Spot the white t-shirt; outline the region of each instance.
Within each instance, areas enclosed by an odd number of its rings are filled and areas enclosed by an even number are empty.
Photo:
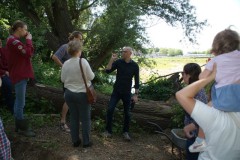
[[[217,65],[217,71],[215,81],[216,79],[216,83],[215,87],[218,88],[226,85],[233,84],[240,81],[240,51],[236,50],[235,51],[227,53],[222,54],[215,57],[208,62],[205,67],[207,70],[212,71],[213,67],[213,64],[216,63]]]
[[[64,84],[64,87],[68,89],[73,92],[79,93],[80,92],[86,92],[86,88],[83,80],[81,70],[80,71],[79,58],[77,57],[73,57],[66,61],[63,65],[61,73],[61,80]],[[86,59],[82,58],[82,63],[83,71],[85,75],[88,88],[91,84],[91,80],[93,80],[94,76],[95,76],[91,69],[90,65],[89,64]]]
[[[196,99],[196,103],[194,107],[193,111],[191,115],[192,117],[203,130],[204,131],[207,144],[207,148],[205,152],[200,153],[198,160],[240,160],[240,127],[236,124],[240,123],[240,112],[225,112],[218,110],[213,107],[210,107],[203,103],[197,100]]]

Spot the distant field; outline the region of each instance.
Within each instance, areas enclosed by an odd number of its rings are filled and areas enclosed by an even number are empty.
[[[140,69],[140,77],[142,81],[146,81],[152,74],[162,75],[166,75],[175,72],[182,71],[184,65],[188,63],[196,63],[200,65],[201,66],[205,64],[208,58],[204,57],[206,58],[197,57],[195,58],[187,57],[166,57],[162,58],[148,58],[148,60],[151,60],[156,62],[156,64],[151,66],[152,67],[141,66]],[[201,68],[204,69],[204,67]]]

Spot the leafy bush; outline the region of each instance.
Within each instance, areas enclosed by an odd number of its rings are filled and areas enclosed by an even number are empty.
[[[26,99],[26,104],[25,109],[26,113],[43,114],[51,114],[58,113],[58,112],[50,101],[41,97],[40,98],[36,98],[36,96],[34,95],[27,94]]]
[[[57,87],[61,87],[62,85],[60,78],[61,70],[54,62],[43,62],[41,58],[41,56],[37,55],[33,57],[33,65],[35,77],[36,81],[43,84],[52,86]]]
[[[140,87],[141,98],[154,100],[159,101],[165,101],[169,99],[174,93],[174,87],[172,82],[168,80],[163,78],[152,81],[154,78],[155,77],[151,77],[150,81],[146,84]],[[149,94],[150,93],[152,94]]]
[[[172,110],[173,116],[171,118],[171,127],[174,128],[183,128],[184,126],[184,120],[185,112],[182,107],[178,104],[174,104],[176,105],[172,105]]]

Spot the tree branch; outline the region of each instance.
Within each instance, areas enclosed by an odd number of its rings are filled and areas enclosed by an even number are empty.
[[[98,0],[93,1],[91,4],[90,4],[84,7],[81,7],[80,11],[79,9],[80,12],[84,10],[89,8],[95,4]]]
[[[41,21],[39,17],[38,16],[38,15],[34,9],[33,5],[32,5],[30,0],[18,0],[19,8],[21,11],[22,12],[26,15],[26,17],[30,18],[35,25],[38,26],[40,25]]]

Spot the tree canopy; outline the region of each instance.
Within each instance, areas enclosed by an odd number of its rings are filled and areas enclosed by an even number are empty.
[[[1,29],[0,34],[6,39],[6,30],[7,26],[12,24],[15,20],[19,19],[27,22],[30,30],[33,34],[33,38],[36,51],[44,58],[48,57],[51,51],[56,51],[59,46],[67,42],[69,33],[75,30],[83,32],[85,41],[84,44],[85,47],[84,52],[95,70],[102,66],[112,51],[127,45],[133,47],[134,49],[144,51],[142,46],[148,42],[145,32],[144,20],[150,16],[156,16],[162,19],[167,23],[173,26],[180,26],[183,28],[185,35],[190,42],[195,42],[196,33],[200,32],[202,28],[206,25],[206,21],[198,21],[195,12],[195,7],[190,4],[188,0],[105,0],[21,0],[1,0],[0,7],[0,25]]]

